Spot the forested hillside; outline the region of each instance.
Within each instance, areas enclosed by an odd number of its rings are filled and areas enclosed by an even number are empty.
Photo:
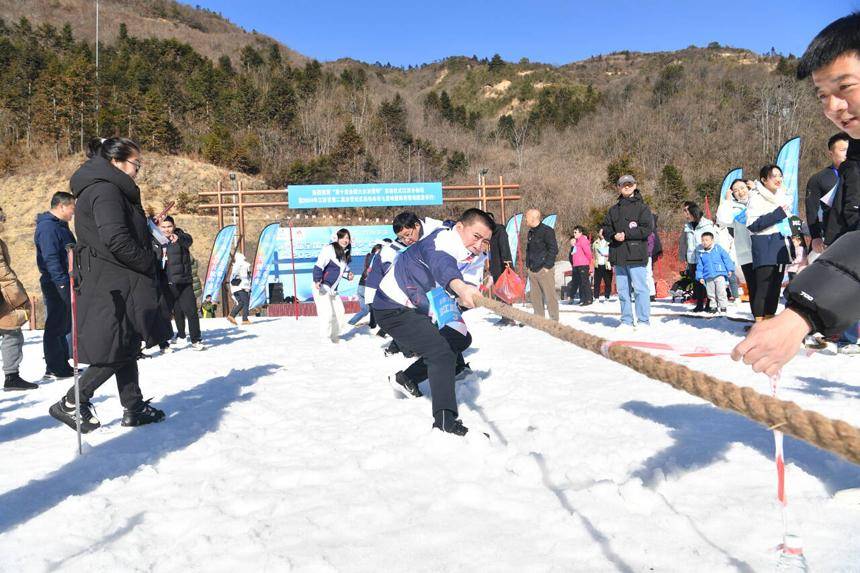
[[[135,137],[148,151],[183,155],[261,178],[272,187],[291,183],[441,180],[447,183],[475,182],[479,169],[521,184],[529,202],[560,213],[562,230],[593,217],[614,195],[607,188],[608,173],[630,168],[639,175],[652,204],[667,216],[675,212],[679,199],[715,194],[723,174],[733,166],[755,169],[772,159],[782,141],[797,134],[805,137],[801,180],[824,163],[823,144],[832,130],[823,120],[808,86],[793,79],[794,56],[763,55],[713,44],[670,53],[616,53],[558,67],[523,60],[516,62],[460,56],[408,69],[350,61],[323,63],[310,60],[257,33],[245,33],[218,15],[168,1],[102,2],[104,35],[96,77],[93,29],[81,0],[0,1],[0,170],[35,170],[43,162],[77,154],[91,134]],[[193,211],[194,201],[183,201],[183,209]]]

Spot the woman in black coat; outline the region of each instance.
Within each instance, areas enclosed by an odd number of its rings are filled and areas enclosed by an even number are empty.
[[[141,167],[141,154],[137,143],[123,138],[95,139],[90,143],[87,161],[72,175],[70,186],[76,200],[75,228],[78,241],[75,250],[75,284],[77,296],[78,353],[80,361],[90,365],[80,378],[81,431],[90,432],[101,425],[93,411],[91,400],[96,390],[114,374],[124,412],[122,426],[135,426],[161,421],[165,414],[143,400],[138,381],[137,360],[142,342],[150,347],[169,337],[170,327],[159,310],[157,256],[141,201],[140,190],[134,181]],[[51,407],[49,414],[75,429],[74,403],[75,397],[73,386],[62,399]]]

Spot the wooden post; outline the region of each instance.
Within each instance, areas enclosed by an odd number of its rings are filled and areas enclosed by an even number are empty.
[[[480,205],[482,210],[486,211],[487,207],[486,206],[487,203],[486,198],[487,195],[486,190],[486,180],[485,175],[481,175],[481,186],[479,190],[480,200]]]
[[[224,227],[224,220],[222,204],[222,183],[219,179],[217,186],[218,214],[218,220],[219,230]]]
[[[238,222],[239,244],[240,251],[244,256],[245,252],[244,212],[243,189],[242,181],[238,180]]]
[[[503,177],[501,174],[499,177],[500,199],[501,224],[505,225],[506,223],[505,196],[504,193],[504,184]]]

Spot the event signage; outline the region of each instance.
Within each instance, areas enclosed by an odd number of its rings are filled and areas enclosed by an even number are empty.
[[[211,295],[213,300],[217,302],[220,298],[221,287],[228,267],[230,263],[231,248],[235,237],[237,229],[236,225],[229,225],[221,229],[215,239],[207,271],[203,294],[204,301],[207,295]]]
[[[313,268],[323,247],[332,242],[333,238],[340,227],[330,226],[326,227],[292,227],[292,249],[290,227],[281,227],[278,232],[275,250],[272,256],[268,278],[268,282],[281,282],[284,286],[283,291],[285,296],[295,296],[300,301],[312,300]],[[349,268],[355,274],[352,282],[343,277],[337,290],[342,297],[355,297],[357,290],[358,282],[363,271],[365,255],[384,238],[395,239],[391,225],[375,225],[373,226],[348,226],[352,241],[351,262]],[[293,272],[293,263],[295,263],[296,284],[294,293]],[[291,258],[291,253],[295,253],[295,261]]]
[[[798,192],[799,166],[801,146],[801,141],[800,137],[796,137],[787,141],[780,150],[775,164],[781,169],[783,176],[783,187],[786,195],[790,203],[790,215],[798,215]],[[791,236],[791,231],[789,221],[784,218],[777,226],[783,236]]]
[[[250,309],[254,309],[267,303],[269,277],[277,247],[280,224],[272,223],[264,228],[259,238],[252,274]]]
[[[443,205],[442,184],[439,182],[424,182],[422,183],[396,183],[309,185],[289,185],[287,190],[290,209],[369,207],[433,205]]]

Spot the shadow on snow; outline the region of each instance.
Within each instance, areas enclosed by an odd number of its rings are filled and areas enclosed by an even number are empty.
[[[33,480],[23,486],[0,495],[0,533],[7,531],[49,510],[70,496],[85,494],[95,489],[104,481],[132,473],[144,466],[154,464],[166,455],[184,449],[217,429],[226,410],[233,403],[248,400],[253,393],[242,394],[242,389],[253,385],[261,378],[279,369],[274,363],[241,370],[233,370],[227,375],[214,378],[187,390],[165,397],[159,404],[169,416],[163,423],[129,430],[117,437],[94,448],[84,456],[76,458],[44,478]]]
[[[659,470],[669,477],[706,467],[714,462],[722,460],[733,443],[741,443],[754,449],[770,460],[774,455],[773,433],[745,417],[704,404],[681,404],[665,406],[657,406],[641,401],[631,401],[622,405],[623,409],[641,418],[648,419],[671,429],[669,434],[674,440],[674,444],[644,461],[642,466],[632,476],[641,478],[648,487],[654,487]],[[860,486],[860,467],[843,460],[837,456],[789,436],[785,436],[786,462],[792,463],[819,480],[830,494],[842,489]]]

